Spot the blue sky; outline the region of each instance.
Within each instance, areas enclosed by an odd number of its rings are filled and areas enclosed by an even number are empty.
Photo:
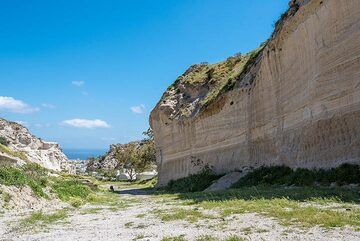
[[[101,149],[106,148],[112,143],[121,143],[142,138],[141,133],[148,128],[148,115],[168,86],[192,64],[202,62],[218,62],[238,52],[245,53],[255,48],[269,37],[273,29],[274,23],[286,9],[288,0],[271,1],[267,0],[248,1],[242,0],[108,0],[101,1],[73,0],[52,1],[43,0],[1,1],[0,16],[0,116],[4,118],[25,123],[32,133],[46,140],[57,141],[65,148],[78,148]]]

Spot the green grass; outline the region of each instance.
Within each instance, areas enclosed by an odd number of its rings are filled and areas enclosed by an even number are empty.
[[[119,203],[115,193],[113,194],[106,191],[102,191],[98,190],[96,185],[86,182],[84,182],[83,177],[70,175],[61,175],[57,177],[48,177],[48,171],[37,164],[30,163],[20,167],[5,167],[7,166],[0,167],[0,184],[20,187],[29,186],[37,197],[49,198],[47,194],[43,191],[46,186],[61,200],[69,203],[74,207],[79,207],[86,203],[99,204],[119,204],[119,207],[124,207],[123,203]]]
[[[154,188],[157,182],[157,177],[155,177],[153,178],[148,180],[138,181],[140,180],[134,181],[103,181],[95,180],[94,183],[100,187],[106,185],[112,185],[115,187],[122,188],[120,189],[129,188],[134,188],[149,189],[149,190]],[[107,192],[108,188],[108,186],[106,189]]]
[[[246,240],[242,238],[235,235],[233,236],[231,236],[225,239],[224,241],[244,241]]]
[[[127,224],[126,222],[124,226],[127,228],[133,227],[134,226],[134,222],[127,222]]]
[[[10,202],[12,197],[9,193],[3,192],[2,194],[2,198],[5,203],[9,203]]]
[[[46,174],[40,166],[36,164],[27,164],[21,167],[8,167],[6,166],[0,167],[0,184],[8,186],[14,185],[12,186],[22,187],[28,185],[38,197],[47,197],[42,188],[46,186],[47,181],[46,180]]]
[[[136,235],[136,237],[131,240],[135,241],[146,238],[147,237],[143,234],[138,234],[140,235]]]
[[[211,215],[209,215],[205,214],[198,210],[186,208],[174,208],[167,210],[168,209],[156,210],[153,213],[157,216],[163,221],[165,222],[179,220],[185,220],[192,223],[196,222],[201,219],[211,219],[215,218]]]
[[[177,194],[179,199],[186,200],[188,205],[195,205],[202,208],[212,210],[216,210],[224,217],[235,214],[254,213],[259,213],[265,216],[278,219],[284,225],[293,225],[305,227],[310,227],[316,225],[329,228],[334,227],[343,227],[347,225],[355,227],[360,227],[360,208],[355,204],[360,202],[360,188],[351,189],[341,188],[336,189],[307,187],[299,188],[263,187],[245,187],[239,190],[231,190],[218,192]],[[330,204],[337,204],[338,207],[330,206]],[[345,208],[350,208],[350,211],[346,211]]]
[[[162,240],[160,241],[186,241],[186,238],[185,240],[184,235],[179,235],[181,236],[171,237],[166,237],[162,238]]]
[[[84,184],[79,180],[74,177],[69,177],[65,179],[56,178],[51,186],[54,193],[58,196],[60,200],[70,203],[74,207],[79,207],[87,203],[95,205],[105,205],[112,206],[118,210],[127,207],[128,203],[123,200],[119,201],[117,194],[111,193],[107,191],[98,189],[92,190],[89,186]]]
[[[143,218],[147,215],[144,213],[140,214],[139,214],[135,217],[138,218]]]
[[[2,184],[8,186],[12,185],[20,187],[26,185],[29,180],[27,179],[29,179],[24,172],[20,169],[12,167],[8,167],[4,166],[6,167],[0,167],[0,184]]]
[[[203,235],[198,237],[194,240],[197,241],[218,241],[218,239],[212,236],[208,235]]]
[[[67,210],[60,210],[53,213],[48,214],[40,211],[31,213],[30,216],[27,217],[20,221],[18,229],[22,229],[29,230],[34,228],[38,229],[39,228],[44,228],[67,218],[68,217]]]
[[[82,215],[91,214],[96,214],[102,211],[104,209],[102,208],[87,208],[89,209],[85,209],[80,212]]]
[[[221,239],[208,235],[203,235],[201,236],[196,238],[195,241],[218,241]],[[230,236],[224,239],[221,240],[225,241],[244,241],[246,240],[242,238],[234,235],[232,236]]]
[[[72,199],[70,198],[75,198],[86,199],[91,193],[91,189],[87,186],[86,186],[75,179],[68,180],[64,180],[58,179],[60,180],[56,180],[52,187],[54,191],[61,200],[65,201],[69,201]]]

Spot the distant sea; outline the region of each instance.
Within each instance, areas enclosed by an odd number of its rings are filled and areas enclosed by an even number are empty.
[[[109,150],[103,149],[104,150],[86,149],[63,149],[63,151],[67,157],[71,160],[77,160],[75,159],[85,160],[89,158],[90,157],[96,157],[102,155],[103,155]]]

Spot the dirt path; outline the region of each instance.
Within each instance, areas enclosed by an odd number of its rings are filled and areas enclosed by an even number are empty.
[[[196,206],[186,205],[180,201],[169,198],[151,196],[140,190],[124,190],[119,196],[119,200],[125,203],[124,207],[106,206],[84,206],[79,209],[73,209],[68,212],[69,216],[65,219],[41,229],[34,227],[26,231],[19,229],[15,229],[19,224],[20,216],[16,217],[13,215],[3,214],[0,223],[0,240],[32,240],[46,241],[55,240],[60,241],[81,240],[108,241],[115,240],[119,241],[136,240],[161,240],[165,237],[182,237],[186,240],[195,240],[202,236],[207,235],[222,241],[233,234],[246,240],[360,240],[360,233],[347,228],[337,229],[324,229],[317,227],[306,229],[282,226],[276,220],[251,213],[227,216],[226,218],[210,218],[202,217],[195,221],[183,220],[162,220],[160,214],[166,214],[175,209],[197,210]],[[199,210],[208,215],[217,214],[204,210]]]

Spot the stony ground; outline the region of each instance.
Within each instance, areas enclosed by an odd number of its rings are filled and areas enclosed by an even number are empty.
[[[52,240],[89,240],[102,241],[119,240],[123,241],[130,240],[226,240],[231,236],[237,236],[237,240],[356,240],[360,240],[360,231],[350,227],[334,228],[322,228],[317,226],[304,228],[299,226],[283,225],[276,219],[264,216],[258,213],[246,213],[229,215],[225,217],[218,215],[218,211],[205,209],[176,198],[170,195],[148,195],[145,191],[133,189],[134,190],[121,190],[117,196],[117,201],[104,205],[86,205],[79,208],[69,208],[65,210],[66,216],[46,223],[25,223],[21,220],[29,216],[29,212],[20,214],[10,213],[0,213],[0,240],[37,240],[41,241]],[[52,213],[47,211],[46,215]],[[165,239],[171,237],[175,239]]]

